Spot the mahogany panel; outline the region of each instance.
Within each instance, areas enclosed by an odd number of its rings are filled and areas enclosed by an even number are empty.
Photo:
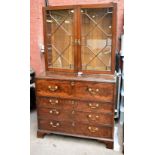
[[[71,111],[70,112],[66,112],[61,109],[51,108],[39,108],[38,111],[38,116],[39,118],[50,119],[58,120],[62,121],[66,120],[69,121],[73,120],[73,115]]]
[[[112,138],[112,127],[104,126],[95,125],[87,124],[76,122],[65,122],[52,120],[40,119],[39,122],[39,129],[44,130],[56,132],[60,132],[64,133],[75,134],[80,135],[93,137],[106,138]]]
[[[58,96],[62,97],[71,96],[73,92],[72,89],[71,85],[71,81],[66,81],[60,80],[62,81],[56,80],[47,80],[41,79],[43,80],[37,80],[36,83],[37,87],[37,91],[36,92],[38,96],[54,96],[52,97]]]
[[[84,124],[80,123],[79,125],[78,121],[75,125],[77,127],[76,129],[76,133],[82,135],[94,137],[107,138],[112,138],[112,128],[107,126],[108,127],[104,126],[92,125],[88,124]]]
[[[94,113],[89,112],[91,113],[81,112],[79,112],[75,111],[74,115],[75,121],[87,123],[97,124],[95,125],[99,124],[104,125],[111,125],[112,127],[113,121],[113,115],[109,114],[96,113],[92,112]]]
[[[74,134],[75,132],[75,127],[71,125],[73,124],[70,122],[62,122],[50,119],[46,120],[48,119],[39,119],[38,124],[38,128],[42,130],[47,130],[53,132],[51,131],[56,131],[66,133]]]
[[[79,101],[76,107],[77,112],[78,111],[91,112],[106,113],[113,113],[113,108],[114,104],[110,103],[105,103],[99,102],[93,101],[95,102],[89,102]]]
[[[80,112],[75,110],[69,111],[65,111],[61,109],[51,108],[39,108],[38,111],[38,116],[39,118],[50,119],[58,120],[62,121],[60,120],[73,121],[77,121],[87,123],[98,124],[107,125],[111,125],[112,127],[113,123],[113,115],[111,114],[94,113],[88,112],[90,113],[86,112]]]
[[[72,110],[74,109],[75,103],[74,105],[75,101],[73,100],[69,100],[63,99],[52,97],[39,97],[37,98],[38,106],[40,107],[49,108],[53,108],[62,109],[67,111]]]
[[[70,111],[74,109],[77,111],[88,112],[105,113],[111,113],[112,115],[113,111],[113,108],[114,104],[110,103],[99,102],[93,101],[95,102],[90,102],[78,100],[74,100],[62,99],[54,97],[37,97],[37,103],[39,107],[48,108],[55,108],[62,109],[66,111]]]
[[[113,97],[114,89],[113,84],[102,83],[92,82],[76,82],[75,87],[75,94],[76,96],[81,98],[82,100],[82,98],[93,99],[104,102],[113,102]]]

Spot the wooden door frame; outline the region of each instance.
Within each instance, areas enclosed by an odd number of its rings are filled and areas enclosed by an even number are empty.
[[[117,32],[116,34],[117,26],[117,3],[107,3],[103,4],[100,4],[74,5],[56,6],[53,6],[43,7],[43,26],[44,38],[45,56],[45,67],[47,71],[60,72],[71,72],[73,73],[82,72],[85,74],[114,74],[115,72],[115,58],[116,46]],[[68,9],[72,9],[74,10],[74,14],[73,23],[74,21],[73,30],[73,40],[78,39],[79,39],[81,43],[81,8],[108,8],[112,7],[113,8],[112,23],[112,42],[111,61],[111,71],[100,71],[86,70],[82,70],[81,53],[81,45],[74,45],[74,68],[73,70],[69,69],[51,68],[48,67],[48,58],[46,34],[46,16],[45,12],[48,10],[57,10]]]
[[[117,30],[117,3],[108,3],[104,4],[95,4],[83,5],[79,5],[77,6],[81,9],[82,8],[113,8],[112,23],[112,43],[111,58],[111,71],[103,71],[87,70],[82,70],[82,62],[80,62],[81,66],[78,69],[79,71],[84,73],[85,74],[114,74],[115,72],[115,60],[116,46],[117,32],[116,34]],[[81,38],[81,31],[80,33],[80,40]],[[81,55],[81,49],[80,51],[80,57]],[[79,60],[81,61],[81,57]],[[81,27],[81,25],[78,26]],[[81,17],[80,18],[81,20]]]
[[[69,72],[73,73],[78,71],[77,66],[77,53],[78,49],[77,51],[77,46],[73,45],[74,47],[74,69],[69,69],[53,68],[49,68],[48,65],[48,58],[47,45],[46,32],[47,34],[46,21],[46,11],[55,10],[62,10],[73,9],[74,11],[73,24],[74,22],[73,29],[73,39],[74,41],[76,37],[77,39],[77,33],[76,28],[77,30],[77,12],[76,14],[77,10],[77,7],[75,6],[69,5],[71,6],[52,6],[44,7],[42,8],[43,16],[43,26],[44,40],[45,56],[44,54],[45,58],[45,67],[46,71],[59,72]]]

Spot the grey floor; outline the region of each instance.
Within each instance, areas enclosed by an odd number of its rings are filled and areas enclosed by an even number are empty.
[[[99,143],[98,141],[85,139],[69,137],[65,136],[51,135],[47,135],[42,139],[36,137],[37,127],[37,118],[36,111],[32,111],[30,115],[30,127],[31,125],[30,134],[30,151],[31,155],[75,155],[121,155],[123,154],[118,151],[121,151],[119,133],[118,131],[119,125],[116,125],[115,128],[115,139],[114,150],[107,149],[103,143]]]

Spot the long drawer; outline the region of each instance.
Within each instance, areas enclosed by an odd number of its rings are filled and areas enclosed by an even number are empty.
[[[87,112],[96,112],[103,113],[101,112],[106,113],[113,113],[113,111],[114,105],[112,103],[98,102],[90,102],[86,101],[74,100],[63,99],[51,97],[38,97],[37,99],[37,103],[39,107],[48,108],[60,108],[64,110],[73,110]]]
[[[92,100],[106,102],[114,102],[114,85],[110,83],[89,82],[77,81],[72,81],[50,80],[46,80],[40,79],[42,80],[36,80],[37,92],[36,90],[37,96],[43,96],[56,97],[73,98],[87,100]]]
[[[106,114],[90,112],[80,112],[75,110],[69,111],[64,111],[63,109],[49,108],[39,108],[38,111],[38,117],[41,118],[48,119],[52,119],[62,121],[60,120],[65,121],[75,121],[87,123],[100,124],[108,125],[112,125],[113,123],[113,115],[111,114]]]
[[[113,131],[112,127],[107,126],[103,126],[87,124],[83,123],[75,122],[56,121],[51,119],[39,119],[38,123],[39,127],[39,129],[43,130],[47,130],[52,132],[60,132],[64,133],[75,134],[80,135],[93,137],[108,138],[112,138],[113,136],[112,131],[113,133]]]

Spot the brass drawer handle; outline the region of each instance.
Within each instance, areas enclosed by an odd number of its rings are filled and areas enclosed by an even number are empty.
[[[74,99],[73,101],[72,99],[71,104],[73,104],[74,106],[75,103]]]
[[[73,105],[77,105],[77,101],[76,100],[72,100],[71,103]]]
[[[54,126],[54,123],[52,122],[50,122],[50,125],[55,128],[61,125],[60,124],[58,121]]]
[[[98,115],[94,116],[93,117],[90,113],[88,116],[88,118],[89,118],[94,121],[100,118],[99,117]]]
[[[50,98],[49,103],[53,105],[54,104],[55,104],[59,103],[58,99],[57,101],[56,99],[54,103],[53,100],[52,101]]]
[[[98,131],[99,129],[96,127],[89,126],[88,129],[90,132],[94,132],[93,133]]]
[[[88,104],[90,108],[94,109],[99,107],[99,104],[98,103],[93,106],[92,103],[90,103]]]
[[[71,113],[74,115],[75,113],[74,109]]]
[[[100,92],[98,88],[97,89],[93,89],[88,87],[88,89],[87,89],[90,94],[95,95]]]
[[[54,114],[58,115],[59,113],[60,112],[55,109],[49,111],[50,114]]]
[[[71,86],[74,86],[75,84],[76,83],[72,81],[71,84]]]
[[[50,86],[49,84],[48,89],[53,92],[57,90],[58,90],[58,86]]]

